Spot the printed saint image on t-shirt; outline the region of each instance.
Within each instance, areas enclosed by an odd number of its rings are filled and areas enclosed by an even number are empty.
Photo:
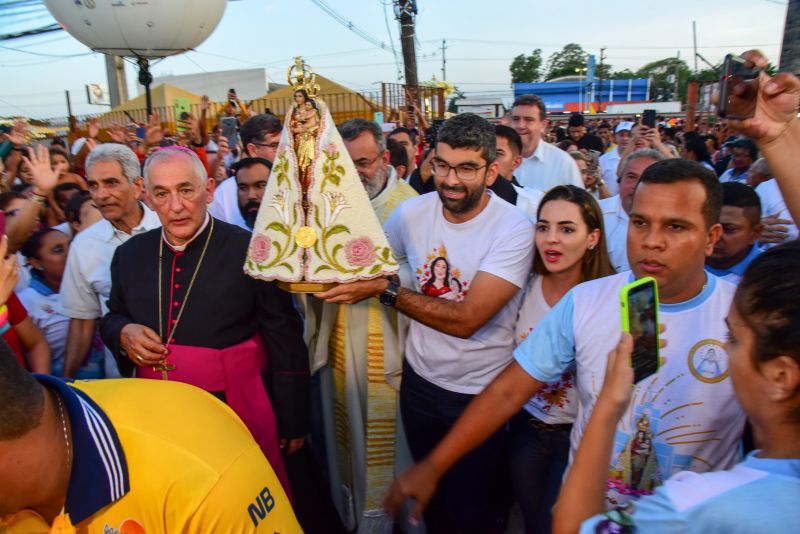
[[[427,256],[427,262],[415,270],[418,284],[422,293],[429,296],[461,301],[467,296],[469,281],[461,279],[460,270],[451,266],[447,258],[444,244]]]

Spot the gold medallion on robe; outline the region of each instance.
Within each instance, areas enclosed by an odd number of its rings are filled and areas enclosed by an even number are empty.
[[[298,230],[295,237],[295,241],[297,245],[303,248],[311,248],[315,244],[317,240],[317,236],[316,232],[312,227],[306,226],[301,226]]]

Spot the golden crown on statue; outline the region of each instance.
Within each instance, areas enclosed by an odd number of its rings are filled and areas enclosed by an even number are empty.
[[[293,65],[290,66],[287,72],[287,81],[294,90],[304,90],[309,97],[316,97],[320,91],[320,87],[316,82],[316,76],[312,68],[302,60],[301,56],[297,56]]]

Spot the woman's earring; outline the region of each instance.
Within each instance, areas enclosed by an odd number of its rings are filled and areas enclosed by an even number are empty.
[[[595,247],[595,245],[594,244],[590,244],[588,247],[589,250],[593,250]]]

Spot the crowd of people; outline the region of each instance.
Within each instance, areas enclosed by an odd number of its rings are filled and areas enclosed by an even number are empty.
[[[336,128],[400,268],[399,274],[339,284],[314,294],[292,294],[242,271],[264,198],[286,130],[272,113],[249,115],[234,93],[224,114],[239,118],[238,137],[230,142],[205,114],[187,119],[173,136],[154,114],[147,125],[107,129],[90,120],[72,142],[31,143],[22,118],[2,136],[0,190],[0,532],[149,532],[356,532],[503,533],[517,520],[527,532],[779,532],[800,521],[800,244],[800,177],[793,153],[800,148],[800,80],[789,73],[762,75],[755,117],[690,128],[683,120],[660,118],[650,127],[638,115],[611,121],[575,113],[565,125],[549,119],[543,99],[523,94],[496,124],[472,114],[455,115],[432,129],[417,110],[405,125],[389,131],[368,119],[348,119]],[[645,275],[657,280],[664,358],[657,373],[634,384],[630,362],[634,340],[622,331],[620,289]],[[319,113],[309,94],[297,91],[295,108]],[[746,59],[763,68],[764,57],[752,51]]]

